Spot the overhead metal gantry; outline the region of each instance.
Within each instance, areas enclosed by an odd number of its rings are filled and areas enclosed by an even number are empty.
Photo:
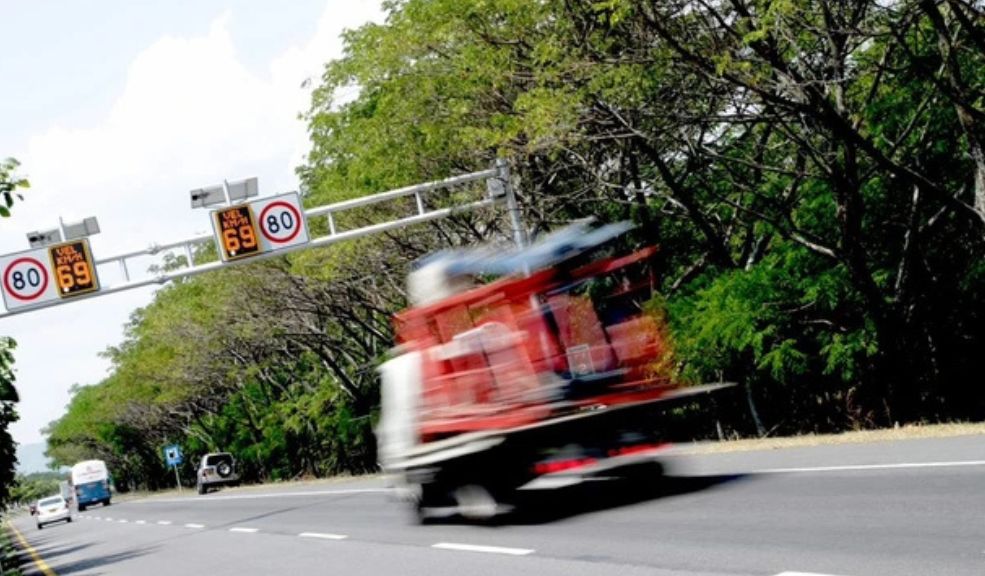
[[[498,160],[493,168],[334,203],[303,209],[297,192],[239,203],[228,203],[210,213],[214,233],[153,245],[148,248],[107,257],[92,257],[86,237],[0,256],[0,285],[6,310],[0,314],[1,318],[110,294],[156,285],[221,269],[401,228],[503,203],[508,207],[515,242],[522,246],[525,240],[507,161]],[[411,197],[415,200],[413,214],[342,230],[339,225],[339,217],[358,208],[391,203]],[[131,269],[133,259],[180,251],[187,261],[176,268],[136,279]],[[477,197],[453,199],[441,208],[429,208],[426,195],[435,191],[457,187],[481,181],[486,181],[485,192]],[[216,244],[220,259],[196,265],[194,256],[198,248],[211,242]],[[123,281],[113,285],[100,285],[99,270],[116,265]],[[309,224],[323,221],[318,227],[328,231],[312,238]]]

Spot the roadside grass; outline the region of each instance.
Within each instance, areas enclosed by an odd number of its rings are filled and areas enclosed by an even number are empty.
[[[219,493],[233,494],[263,490],[280,487],[300,488],[325,486],[357,480],[368,480],[381,477],[381,472],[372,474],[358,475],[345,474],[323,478],[310,478],[270,481],[257,484],[245,484],[238,487],[223,487]],[[113,494],[113,502],[123,502],[158,498],[195,497],[197,494],[194,486],[184,486],[180,492],[176,488],[172,488],[155,491],[133,491]]]
[[[704,442],[689,444],[679,444],[678,448],[687,453],[712,453],[769,450],[826,445],[855,444],[926,438],[940,438],[971,435],[985,435],[985,423],[956,423],[954,424],[911,425],[894,428],[845,432],[838,434],[806,435],[787,437],[772,437],[749,439],[727,440],[716,442]]]
[[[14,546],[9,529],[5,521],[0,527],[0,576],[22,576],[22,572],[19,569],[19,567],[14,565],[18,556],[17,550]]]

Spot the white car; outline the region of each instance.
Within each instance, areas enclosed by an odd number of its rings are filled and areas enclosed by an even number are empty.
[[[234,457],[229,453],[209,453],[202,457],[197,473],[197,494],[205,494],[211,489],[225,485],[238,486],[240,482],[239,476],[236,472],[236,463]]]
[[[39,501],[37,505],[36,521],[38,529],[41,530],[44,525],[60,521],[72,522],[72,517],[70,508],[68,503],[61,495],[46,498]]]

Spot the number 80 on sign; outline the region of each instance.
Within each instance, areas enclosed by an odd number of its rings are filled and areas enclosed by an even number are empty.
[[[47,268],[39,259],[31,256],[23,256],[15,259],[5,266],[3,273],[3,284],[4,294],[16,302],[30,302],[42,296],[47,289],[49,282],[49,276]]]
[[[0,286],[7,311],[40,306],[51,301],[80,295],[99,290],[99,285],[94,263],[87,240],[81,239],[65,243],[18,253],[0,256]]]
[[[261,244],[265,252],[284,249],[294,245],[305,244],[309,241],[305,217],[300,199],[295,192],[254,201],[252,205],[254,210],[259,215],[258,222],[261,234]]]

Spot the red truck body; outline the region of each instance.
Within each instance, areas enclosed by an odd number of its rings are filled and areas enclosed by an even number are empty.
[[[580,480],[591,474],[651,457],[665,446],[656,435],[652,409],[657,403],[713,389],[709,387],[680,388],[672,376],[671,356],[663,316],[652,307],[654,246],[621,255],[600,249],[627,229],[614,226],[592,229],[577,226],[528,249],[502,255],[488,252],[448,255],[428,265],[439,270],[417,294],[424,302],[394,315],[399,355],[383,365],[383,413],[378,433],[382,465],[412,492],[421,514],[437,509],[477,516],[493,514],[519,490]],[[498,271],[500,278],[482,286],[460,281],[464,276],[482,276],[488,268]]]

